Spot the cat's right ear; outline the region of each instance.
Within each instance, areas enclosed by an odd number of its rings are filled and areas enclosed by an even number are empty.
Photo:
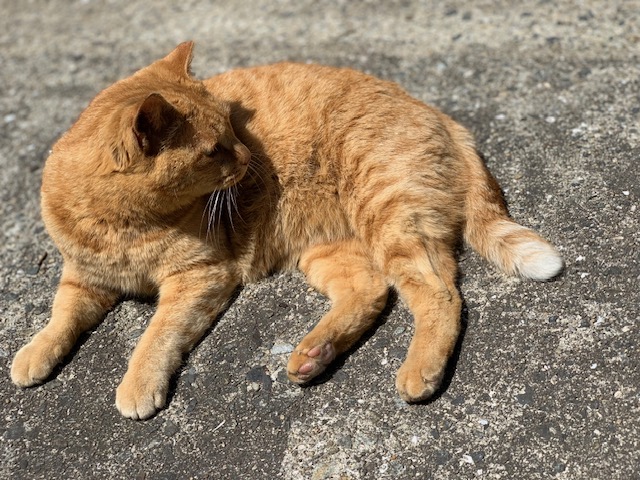
[[[171,68],[176,74],[191,77],[191,72],[190,67],[192,59],[194,45],[194,41],[188,41],[180,44],[168,55],[163,59]]]
[[[180,116],[176,109],[159,93],[153,93],[148,95],[139,107],[133,125],[133,131],[140,149],[146,156],[156,156],[166,144],[170,141],[172,134],[176,131],[180,121]]]

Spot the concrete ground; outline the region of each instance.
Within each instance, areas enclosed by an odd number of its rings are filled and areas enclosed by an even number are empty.
[[[504,1],[248,1],[0,1],[0,406],[0,477],[32,479],[106,478],[397,479],[638,479],[640,426],[640,379],[638,347],[640,230],[639,223],[640,1],[518,2]],[[411,318],[400,300],[392,301],[375,331],[314,386],[302,389],[285,380],[286,354],[328,307],[325,298],[308,288],[300,274],[281,274],[245,288],[217,325],[188,358],[175,381],[167,408],[147,422],[122,419],[114,407],[114,392],[133,347],[153,311],[153,304],[125,300],[90,334],[51,380],[39,387],[20,390],[8,380],[12,355],[47,321],[62,261],[42,227],[38,190],[46,151],[99,90],[167,53],[186,38],[197,41],[194,71],[201,78],[235,67],[286,59],[352,66],[400,83],[415,96],[439,107],[476,133],[479,148],[503,187],[514,217],[557,243],[566,258],[566,273],[553,283],[537,284],[504,277],[469,250],[462,252],[460,286],[464,297],[466,329],[443,393],[431,403],[408,406],[398,399],[393,382],[413,330]]]

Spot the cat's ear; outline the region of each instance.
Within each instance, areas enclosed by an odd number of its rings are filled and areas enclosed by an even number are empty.
[[[194,41],[188,41],[180,44],[168,55],[163,59],[171,68],[175,73],[189,77],[191,76],[190,64],[191,65]]]
[[[176,109],[159,93],[153,93],[148,95],[139,107],[133,125],[133,132],[138,143],[139,148],[148,156],[154,156],[159,153],[163,145],[167,144],[171,136],[175,132],[180,120],[180,116]]]

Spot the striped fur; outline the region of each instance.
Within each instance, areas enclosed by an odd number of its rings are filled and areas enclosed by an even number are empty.
[[[287,368],[292,381],[303,384],[317,375],[338,355],[349,349],[372,323],[385,305],[389,285],[397,289],[415,316],[415,333],[396,381],[398,392],[408,402],[428,398],[438,387],[458,337],[461,302],[457,289],[455,248],[460,237],[506,273],[546,281],[560,272],[563,262],[555,249],[538,235],[510,220],[498,186],[479,158],[470,135],[446,115],[410,97],[396,85],[347,69],[286,63],[234,71],[200,82],[189,76],[192,43],[185,43],[161,60],[101,92],[54,148],[43,173],[42,212],[46,227],[64,256],[64,268],[50,323],[16,354],[10,375],[17,385],[28,386],[45,380],[57,363],[68,353],[81,332],[95,325],[122,294],[158,294],[157,311],[132,355],[127,372],[116,392],[116,407],[128,418],[148,418],[164,405],[169,379],[190,349],[206,331],[238,285],[263,277],[276,269],[299,267],[312,285],[332,299],[332,308],[294,350]]]

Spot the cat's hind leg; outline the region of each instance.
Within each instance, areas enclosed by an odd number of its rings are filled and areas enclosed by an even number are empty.
[[[355,240],[312,246],[302,256],[299,265],[311,285],[330,298],[333,307],[303,339],[291,355],[287,367],[289,379],[296,383],[306,383],[320,373],[340,354],[348,350],[374,322],[386,304],[388,288],[383,276],[375,270],[362,244]]]
[[[457,265],[452,247],[445,241],[431,238],[406,237],[402,242],[387,244],[381,259],[381,267],[408,306],[414,316],[415,331],[409,346],[406,358],[397,374],[396,387],[401,397],[408,402],[421,401],[431,396],[439,387],[449,358],[455,348],[460,328],[461,299],[456,286]]]

